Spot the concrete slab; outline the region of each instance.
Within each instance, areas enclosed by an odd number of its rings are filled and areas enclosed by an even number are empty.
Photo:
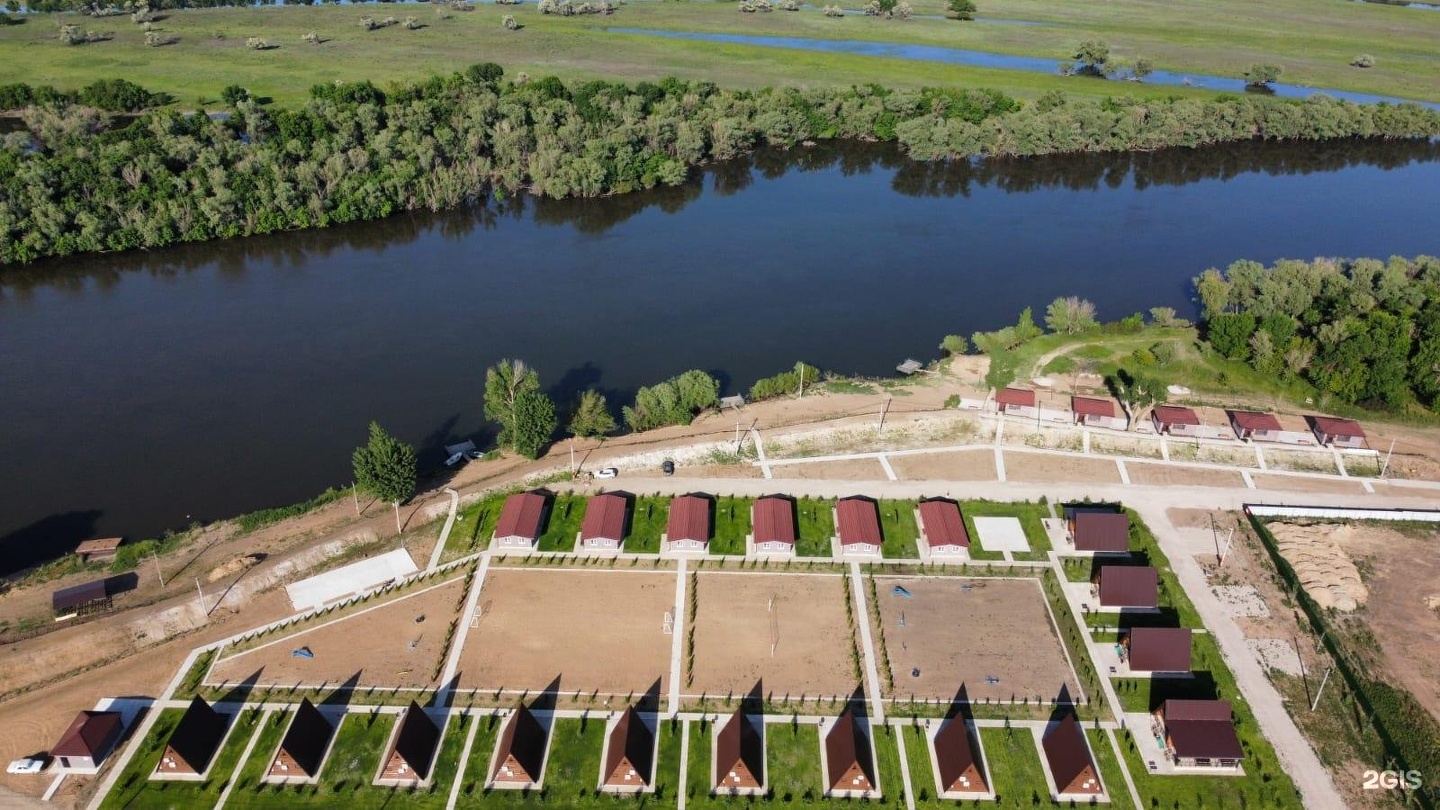
[[[327,604],[413,573],[419,570],[409,553],[402,548],[339,568],[286,586],[286,591],[296,611],[321,607]]]
[[[980,544],[987,551],[1029,552],[1030,548],[1019,519],[1011,517],[974,517],[973,521]]]

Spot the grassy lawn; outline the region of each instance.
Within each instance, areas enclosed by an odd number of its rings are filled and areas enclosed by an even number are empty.
[[[766,726],[767,761],[769,786],[774,797],[782,803],[800,802],[813,803],[821,798],[823,791],[820,763],[820,741],[817,726],[808,724],[773,723]]]
[[[1048,560],[1046,553],[1051,547],[1042,520],[1049,517],[1049,510],[1043,504],[1024,502],[999,502],[984,500],[969,500],[959,503],[967,531],[972,539],[971,554],[972,559],[983,560],[1004,559],[999,552],[985,550],[974,525],[974,517],[1018,517],[1031,549],[1029,553],[1018,552],[1013,554],[1015,560]]]
[[[151,732],[143,741],[101,806],[105,808],[123,808],[127,810],[164,809],[175,807],[192,807],[213,806],[229,780],[249,739],[256,731],[260,716],[258,711],[244,710],[234,721],[225,742],[212,761],[208,778],[201,782],[148,781],[148,777],[158,764],[166,744],[184,712],[178,709],[170,709],[162,712]]]
[[[1247,712],[1248,723],[1240,727],[1240,739],[1246,754],[1245,776],[1220,778],[1201,775],[1161,776],[1149,774],[1134,745],[1129,731],[1119,732],[1117,739],[1144,806],[1163,808],[1207,807],[1212,808],[1264,808],[1276,810],[1299,810],[1302,804],[1289,777],[1281,771],[1270,746],[1260,736]]]
[[[917,546],[918,530],[915,515],[916,504],[912,501],[888,500],[880,500],[878,506],[883,539],[882,556],[886,558],[918,559],[919,555]]]
[[[888,725],[879,727],[871,726],[874,745],[877,773],[882,793],[882,799],[872,804],[897,808],[906,808],[904,785],[902,774],[902,765],[896,735],[901,732]]]
[[[1067,650],[1082,688],[1101,705],[1105,702],[1099,695],[1099,675],[1096,671],[1085,639],[1067,602],[1063,597],[1058,579],[1052,570],[1047,569],[1040,575],[1040,584],[1055,620],[1060,638]],[[1096,702],[1084,707],[1076,707],[1081,719],[1091,716],[1095,711]]]
[[[1104,730],[1089,728],[1086,732],[1093,758],[1100,772],[1101,779],[1110,799],[1110,807],[1116,810],[1136,810],[1135,806],[1121,772],[1121,766],[1115,755],[1108,736]]]
[[[796,553],[798,557],[831,557],[831,539],[835,533],[833,510],[834,500],[805,497],[797,500],[798,532]]]
[[[995,807],[1028,807],[1050,804],[1044,774],[1037,747],[1029,728],[980,728],[980,738],[989,772],[990,785],[996,796]]]
[[[713,554],[743,555],[745,551],[745,539],[751,530],[751,509],[754,499],[727,496],[716,498],[714,536],[711,541],[709,551]]]
[[[575,550],[576,538],[583,520],[587,499],[583,496],[563,494],[556,496],[551,509],[546,529],[539,539],[537,545],[538,551],[553,551],[570,552]]]
[[[488,545],[496,527],[507,493],[489,496],[459,511],[457,515],[457,521],[447,541],[447,547],[442,556],[442,560],[454,559],[483,549]]]
[[[624,540],[623,547],[625,551],[636,553],[658,553],[660,549],[660,536],[666,531],[670,498],[657,496],[640,496],[635,499],[629,523],[629,531]]]
[[[270,714],[258,736],[250,757],[240,771],[232,796],[240,796],[255,789],[271,764],[271,757],[278,747],[293,717],[293,712],[285,711],[277,711]]]

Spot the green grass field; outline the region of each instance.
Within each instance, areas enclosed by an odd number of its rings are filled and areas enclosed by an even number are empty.
[[[1031,549],[1031,552],[1014,552],[1012,556],[1017,560],[1048,560],[1046,552],[1052,548],[1041,520],[1050,516],[1045,505],[1025,502],[998,502],[982,500],[969,500],[959,503],[967,531],[972,541],[970,556],[976,560],[998,560],[1004,558],[1000,552],[984,550],[974,525],[974,517],[1018,517]]]
[[[102,808],[124,808],[128,810],[166,810],[173,807],[213,806],[231,777],[243,751],[260,722],[260,711],[244,710],[234,719],[228,736],[213,759],[206,780],[199,782],[151,781],[147,778],[155,769],[170,737],[184,712],[179,709],[166,709],[161,715],[128,764],[103,803]]]
[[[1110,799],[1110,807],[1114,810],[1137,810],[1121,772],[1121,767],[1116,757],[1108,736],[1104,730],[1089,728],[1086,732],[1093,758],[1099,770],[1102,783]]]
[[[907,559],[919,559],[918,546],[917,547],[918,531],[915,515],[916,503],[912,501],[888,500],[881,500],[878,504],[883,541],[882,556],[886,558]]]
[[[754,499],[725,496],[717,498],[715,504],[715,523],[714,536],[711,541],[709,553],[716,554],[743,555],[745,551],[745,539],[751,530],[751,509]]]
[[[1032,0],[984,0],[979,23],[926,19],[887,21],[861,17],[829,18],[810,8],[794,13],[738,14],[734,3],[630,3],[612,17],[540,15],[532,2],[508,8],[485,4],[443,17],[430,6],[380,7],[305,6],[172,11],[156,28],[179,41],[163,47],[145,47],[143,30],[125,17],[92,19],[71,15],[38,15],[0,30],[0,82],[29,81],[72,87],[116,75],[174,95],[183,106],[214,102],[221,88],[234,82],[281,101],[298,100],[316,82],[369,79],[380,84],[456,70],[478,61],[498,61],[510,71],[575,79],[654,79],[672,75],[736,86],[853,84],[987,86],[1030,97],[1056,87],[1079,93],[1163,96],[1205,91],[882,58],[658,38],[606,31],[618,27],[880,41],[951,47],[1060,60],[1084,39],[1106,39],[1117,58],[1148,57],[1160,69],[1235,77],[1259,60],[1281,65],[1286,82],[1440,101],[1440,62],[1433,58],[1434,43],[1440,38],[1440,14],[1377,4],[1275,0],[1259,6],[1245,0],[1218,0],[1177,5],[1141,0],[1055,4]],[[114,32],[112,41],[65,47],[54,37],[60,22],[80,22],[93,31]],[[359,24],[360,17],[415,16],[425,27],[412,31],[397,25],[366,32]],[[941,0],[914,0],[917,14],[942,14]],[[1376,67],[1362,70],[1348,65],[1361,52],[1375,56]],[[261,37],[277,48],[260,52],[244,47],[247,37]],[[508,12],[524,25],[520,31],[504,31],[500,18]],[[312,46],[300,38],[312,30],[326,41]],[[987,19],[1037,23],[1012,26]]]
[[[992,728],[980,728],[981,742],[989,772],[990,785],[996,796],[995,807],[1028,807],[1049,804],[1048,790],[1034,737],[1028,728]]]
[[[806,497],[798,499],[797,504],[798,517],[796,555],[800,557],[831,557],[831,539],[835,533],[833,510],[834,500],[816,499]]]
[[[576,538],[583,520],[586,504],[586,498],[582,496],[564,494],[555,496],[545,531],[538,540],[537,547],[539,551],[560,552],[573,552],[576,545]]]
[[[623,547],[626,552],[639,553],[658,553],[660,549],[660,536],[666,531],[670,498],[655,496],[640,496],[635,499],[630,518],[629,532],[624,539]]]

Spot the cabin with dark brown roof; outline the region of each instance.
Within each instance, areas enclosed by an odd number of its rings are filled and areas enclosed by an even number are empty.
[[[1281,440],[1284,429],[1278,419],[1273,414],[1262,412],[1234,410],[1228,412],[1232,428],[1240,440],[1276,441]]]
[[[794,554],[797,537],[794,512],[794,501],[787,496],[769,495],[757,499],[752,506],[752,537],[753,549],[756,553],[767,554]]]
[[[1107,553],[1129,553],[1129,533],[1130,523],[1127,514],[1110,511],[1077,511],[1072,516],[1070,524],[1074,548],[1076,552]]]
[[[1200,435],[1201,422],[1197,413],[1188,407],[1170,405],[1159,405],[1152,412],[1151,418],[1157,433],[1181,436],[1192,435]]]
[[[1354,420],[1313,415],[1306,417],[1317,440],[1322,445],[1362,449],[1367,447],[1366,435],[1362,427]]]
[[[493,782],[519,787],[540,785],[543,774],[543,768],[548,741],[548,735],[545,728],[527,707],[521,706],[508,719],[497,746],[491,778]]]
[[[1131,629],[1121,641],[1131,673],[1140,674],[1189,673],[1191,669],[1192,646],[1191,641],[1192,632],[1189,628],[1137,627]]]
[[[872,499],[861,496],[853,496],[838,500],[835,508],[837,533],[842,555],[856,555],[877,556],[881,554],[882,538],[878,514],[878,504]]]
[[[335,733],[335,727],[307,697],[302,699],[267,772],[265,781],[279,783],[310,781],[317,778]]]
[[[668,549],[672,551],[705,551],[710,540],[711,514],[712,503],[710,499],[698,495],[689,494],[671,499],[665,541]]]
[[[203,699],[197,695],[192,700],[170,737],[160,760],[151,778],[199,779],[204,777],[230,726],[229,718],[217,712]]]
[[[510,495],[503,504],[493,537],[496,546],[503,548],[514,548],[533,549],[538,541],[550,503],[548,494],[538,491],[530,491]]]
[[[1142,566],[1108,565],[1101,568],[1094,584],[1101,608],[1154,609],[1158,608],[1158,572],[1154,567]]]
[[[609,734],[602,776],[602,788],[618,792],[640,792],[650,788],[653,777],[654,753],[656,737],[632,705],[621,715]]]
[[[869,739],[853,709],[848,706],[828,731],[824,743],[825,771],[827,775],[827,792],[845,795],[852,793],[863,794],[874,793],[877,789]]]
[[[941,792],[945,794],[983,794],[989,792],[971,736],[968,722],[962,717],[956,717],[943,723],[933,738],[934,757],[940,781]]]
[[[936,498],[921,501],[918,507],[918,526],[921,540],[932,556],[946,556],[955,557],[966,556],[971,542],[958,505],[954,500]]]
[[[50,753],[59,769],[79,773],[94,773],[113,749],[124,729],[123,716],[120,712],[81,711],[51,749]]]
[[[1234,728],[1231,705],[1228,701],[1210,700],[1182,700],[1172,699],[1164,702],[1155,713],[1156,720],[1161,727],[1167,750],[1178,767],[1211,768],[1237,768],[1245,755]]]
[[[593,496],[588,500],[580,534],[581,546],[586,549],[609,550],[619,550],[623,541],[628,515],[628,499],[614,492]]]
[[[1074,713],[1067,713],[1060,721],[1051,725],[1042,739],[1042,746],[1058,796],[1062,798],[1073,796],[1098,796],[1103,794],[1103,789],[1083,731]]]
[[[376,785],[419,785],[428,782],[441,736],[441,730],[413,699],[399,719],[379,775],[375,781]]]
[[[714,770],[714,787],[716,792],[761,791],[765,784],[765,748],[761,730],[763,723],[755,723],[740,707],[718,732],[715,739]]]

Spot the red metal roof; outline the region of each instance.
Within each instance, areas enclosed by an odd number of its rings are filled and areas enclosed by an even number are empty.
[[[1363,438],[1367,435],[1355,420],[1320,416],[1311,416],[1310,418],[1316,428],[1328,436],[1358,437]]]
[[[1031,407],[1035,406],[1035,392],[1032,390],[1012,388],[1006,388],[996,394],[996,403],[1001,407],[1012,406]]]
[[[81,711],[50,751],[52,756],[81,757],[95,758],[104,753],[114,741],[113,737],[119,734],[122,723],[122,715],[116,712]]]
[[[541,534],[541,522],[547,501],[543,494],[532,491],[512,495],[507,498],[502,508],[495,532],[496,537],[522,537],[533,541]]]
[[[1163,424],[1174,425],[1200,425],[1200,419],[1194,410],[1181,406],[1161,405],[1154,409],[1155,418]]]
[[[878,518],[877,504],[872,500],[858,496],[838,500],[836,509],[838,518],[837,527],[838,536],[841,545],[867,544],[879,547],[882,542]]]
[[[667,537],[669,541],[690,540],[709,543],[710,537],[710,517],[711,503],[709,499],[694,495],[685,495],[671,499],[667,525]]]
[[[796,529],[794,521],[793,502],[787,498],[780,496],[765,496],[755,501],[752,514],[754,542],[758,544],[768,542],[782,542],[793,546],[796,541]]]
[[[1230,417],[1237,428],[1247,431],[1280,431],[1284,429],[1279,421],[1273,414],[1261,412],[1245,411],[1230,411]]]
[[[75,549],[75,553],[81,555],[103,553],[116,551],[123,542],[123,538],[119,537],[112,538],[94,539],[81,542]]]
[[[1113,401],[1106,399],[1102,399],[1079,396],[1072,396],[1072,409],[1075,413],[1088,416],[1115,417],[1115,406]]]
[[[826,764],[829,772],[830,789],[835,790],[870,790],[874,784],[873,769],[867,737],[851,708],[847,707],[826,736],[824,743]]]
[[[979,770],[971,743],[967,722],[963,717],[957,717],[944,724],[934,737],[934,752],[942,789],[946,791],[985,793],[988,788]],[[965,777],[970,784],[961,783],[961,777]]]
[[[1131,629],[1129,636],[1129,663],[1132,670],[1139,672],[1187,672],[1191,670],[1191,630],[1187,628],[1138,627]]]
[[[581,534],[583,540],[600,538],[622,540],[626,522],[628,502],[623,496],[611,493],[592,496],[587,503],[586,512],[582,523]]]
[[[1129,518],[1124,513],[1077,511],[1074,516],[1074,543],[1077,551],[1107,552],[1125,552],[1129,550]]]
[[[958,545],[969,548],[970,542],[958,505],[953,501],[943,499],[923,500],[919,505],[920,518],[923,524],[928,546]]]
[[[1099,577],[1099,593],[1100,605],[1108,607],[1121,607],[1152,608],[1158,606],[1158,571],[1152,567],[1110,565],[1102,568]]]
[[[1194,700],[1167,700],[1162,706],[1166,735],[1177,756],[1183,758],[1242,759],[1244,754],[1231,718],[1231,704],[1226,701]]]

